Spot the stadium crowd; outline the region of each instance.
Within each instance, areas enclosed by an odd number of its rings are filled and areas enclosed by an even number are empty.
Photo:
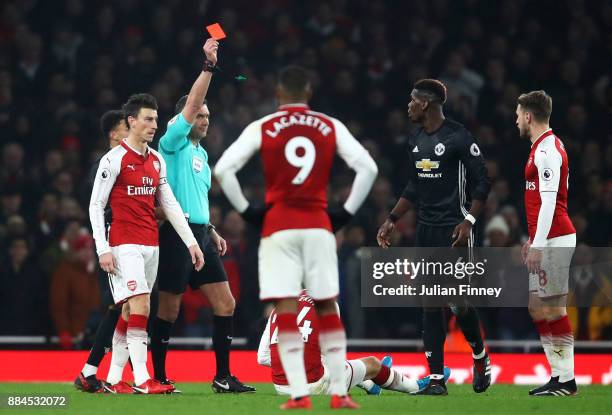
[[[372,0],[293,1],[121,0],[89,3],[83,0],[7,0],[0,7],[0,273],[0,335],[57,334],[63,348],[88,346],[88,334],[110,300],[106,279],[99,274],[87,212],[90,190],[86,180],[92,162],[107,150],[108,143],[99,131],[99,117],[108,109],[118,109],[131,93],[150,92],[159,100],[160,138],[177,99],[186,93],[201,68],[205,24],[220,21],[229,37],[221,42],[218,61],[222,71],[214,75],[208,97],[212,123],[204,143],[212,165],[249,122],[275,110],[274,88],[277,69],[293,61],[313,70],[316,85],[311,107],[342,119],[376,159],[380,173],[367,202],[350,225],[337,235],[342,286],[340,302],[349,337],[420,338],[419,309],[363,309],[360,305],[360,247],[376,246],[375,235],[405,184],[407,143],[412,128],[405,113],[412,84],[420,78],[437,77],[448,85],[447,116],[465,124],[474,133],[486,159],[492,186],[484,217],[478,221],[481,244],[498,247],[518,247],[527,237],[523,211],[524,167],[530,144],[519,138],[515,122],[516,99],[521,92],[544,88],[553,98],[552,128],[565,144],[570,158],[569,210],[579,238],[575,261],[589,262],[593,247],[612,246],[612,97],[612,3],[604,0],[529,1],[439,0],[388,1]],[[258,302],[256,269],[258,236],[230,206],[215,183],[210,193],[211,219],[230,246],[223,260],[237,301],[235,334],[257,340],[264,323],[264,306]],[[538,337],[526,309],[481,309],[486,338],[523,339]],[[612,339],[612,309],[596,307],[573,311],[576,340]],[[177,335],[209,335],[211,314],[199,292],[186,294]],[[338,162],[331,177],[330,204],[337,205],[348,195],[351,178],[348,169]],[[263,179],[255,160],[240,175],[249,199],[263,201]],[[394,245],[411,246],[415,231],[415,211],[402,217]],[[593,270],[586,270],[587,278],[600,279]]]

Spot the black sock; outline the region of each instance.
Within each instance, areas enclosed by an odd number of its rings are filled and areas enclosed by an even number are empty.
[[[166,358],[170,336],[173,323],[162,319],[158,317],[156,317],[153,322],[151,329],[151,353],[154,372],[154,378],[161,381],[166,379],[166,373],[165,368],[166,362]]]
[[[471,347],[474,355],[480,354],[484,349],[484,344],[480,329],[480,323],[476,309],[472,306],[460,307],[456,315],[457,321],[467,341]]]
[[[87,364],[98,367],[100,364],[106,352],[110,350],[112,346],[112,340],[115,328],[119,317],[121,313],[121,309],[109,308],[103,317],[96,332],[95,340],[87,360]]]
[[[444,350],[444,346],[446,335],[446,323],[443,309],[439,308],[429,308],[424,310],[423,315],[423,338],[426,355],[430,371],[430,375],[443,375]]]
[[[212,339],[216,360],[216,368],[217,370],[216,377],[219,378],[226,376],[230,374],[229,356],[233,333],[233,316],[221,316],[213,315],[213,332]]]

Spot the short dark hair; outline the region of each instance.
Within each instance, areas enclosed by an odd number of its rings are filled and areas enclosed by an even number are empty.
[[[179,114],[184,108],[186,104],[188,97],[188,95],[185,95],[180,98],[179,99],[175,105],[175,114]],[[205,98],[203,102],[202,106],[203,105],[207,104],[207,100]]]
[[[112,110],[105,112],[102,116],[100,120],[100,128],[102,133],[105,138],[109,137],[111,131],[118,126],[120,122],[124,121],[125,115],[122,110]]]
[[[434,99],[431,101],[437,101],[441,104],[445,104],[447,97],[447,89],[444,83],[436,79],[421,79],[415,83],[413,88],[421,92],[432,95]]]
[[[140,109],[144,108],[156,110],[158,109],[157,101],[152,95],[145,93],[141,93],[139,94],[135,94],[130,96],[128,100],[122,107],[124,113],[124,117],[128,126],[129,126],[128,117],[137,117]]]
[[[518,97],[517,102],[522,108],[524,110],[531,113],[536,121],[543,122],[549,121],[552,111],[552,98],[543,90],[537,90],[522,94]]]
[[[295,96],[300,96],[305,93],[311,81],[309,72],[303,67],[296,65],[290,65],[280,70],[278,82],[281,88],[290,95]]]

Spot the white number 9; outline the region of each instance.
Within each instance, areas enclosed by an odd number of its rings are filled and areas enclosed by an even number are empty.
[[[311,172],[315,162],[316,156],[316,150],[314,145],[310,139],[302,136],[297,136],[288,141],[285,147],[285,156],[287,160],[292,166],[300,168],[300,170],[296,176],[292,179],[292,184],[299,185],[305,181]],[[300,156],[296,153],[298,149],[303,149],[304,154]]]

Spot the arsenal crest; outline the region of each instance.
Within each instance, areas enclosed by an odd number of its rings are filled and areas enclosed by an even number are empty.
[[[127,287],[130,291],[134,292],[137,286],[137,282],[135,280],[131,280],[127,282]]]

